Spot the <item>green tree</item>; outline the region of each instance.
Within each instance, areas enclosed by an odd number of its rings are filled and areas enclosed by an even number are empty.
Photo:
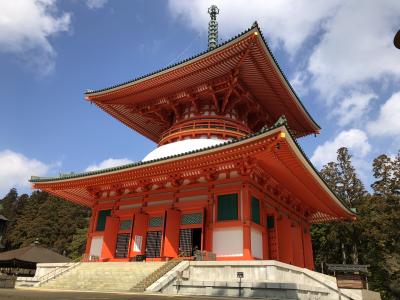
[[[376,180],[371,186],[377,195],[389,195],[393,194],[394,188],[393,184],[394,170],[394,165],[392,159],[386,155],[383,154],[374,159],[373,164],[373,175]]]
[[[324,249],[324,251],[316,251],[316,261],[319,265],[324,262],[337,262],[341,261],[344,264],[351,262],[357,264],[359,259],[358,251],[359,245],[359,231],[352,221],[340,221],[327,224],[321,224],[313,226],[312,231],[315,250]],[[367,193],[363,184],[357,175],[351,160],[351,156],[347,148],[344,147],[337,150],[337,162],[330,162],[322,168],[320,173],[322,177],[328,185],[335,193],[342,200],[350,207],[356,207]],[[349,254],[351,252],[351,261]]]
[[[11,220],[4,237],[6,246],[5,250],[15,249],[29,245],[38,239],[41,244],[61,254],[65,254],[75,257],[79,256],[83,253],[84,247],[77,247],[72,249],[70,246],[76,235],[87,230],[88,220],[90,213],[89,209],[82,207],[40,191],[35,191],[29,196],[25,194],[19,197],[15,196],[17,191],[11,191],[1,202],[7,209],[5,216]]]

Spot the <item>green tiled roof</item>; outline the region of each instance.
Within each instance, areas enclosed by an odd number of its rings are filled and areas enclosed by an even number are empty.
[[[265,45],[274,62],[278,68],[284,79],[300,104],[303,109],[312,122],[320,129],[320,127],[308,112],[291,85],[281,68],[268,45],[260,28],[257,22],[254,22],[252,26],[248,29],[219,45],[214,49],[201,52],[193,56],[173,64],[158,70],[122,83],[116,84],[112,86],[106,88],[95,90],[86,90],[85,95],[93,94],[109,90],[129,84],[146,78],[156,74],[167,70],[185,63],[189,61],[197,58],[210,52],[217,51],[222,47],[231,42],[241,37],[256,28],[258,32],[259,32],[263,42]]]

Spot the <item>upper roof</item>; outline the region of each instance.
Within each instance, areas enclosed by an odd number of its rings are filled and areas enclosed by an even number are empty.
[[[186,89],[197,88],[211,80],[232,74],[233,70],[239,65],[239,80],[259,103],[270,113],[271,124],[265,124],[271,126],[281,115],[285,115],[290,127],[297,137],[313,133],[319,133],[320,128],[307,111],[296,94],[289,82],[283,73],[268,46],[256,22],[251,28],[214,49],[209,50],[160,70],[114,86],[93,91],[87,91],[85,95],[86,99],[93,102],[105,111],[126,125],[154,141],[159,142],[161,134],[169,128],[165,125],[149,121],[136,107],[141,105],[156,101],[160,102]],[[243,54],[248,50],[248,55]]]

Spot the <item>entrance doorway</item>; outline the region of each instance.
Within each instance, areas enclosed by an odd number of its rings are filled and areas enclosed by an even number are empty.
[[[192,228],[190,229],[180,229],[179,250],[179,254],[182,256],[187,257],[192,256],[194,255],[194,251],[199,250],[201,250],[202,230],[201,228]]]
[[[160,231],[149,231],[147,232],[146,243],[146,257],[149,258],[156,258],[160,257],[161,242],[162,236],[162,232]]]
[[[128,256],[129,242],[130,238],[130,234],[127,233],[117,234],[116,250],[115,255],[116,258],[125,258]]]

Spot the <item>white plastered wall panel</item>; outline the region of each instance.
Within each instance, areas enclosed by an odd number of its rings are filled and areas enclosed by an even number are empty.
[[[251,228],[251,255],[254,257],[261,259],[263,258],[263,252],[262,235],[261,231],[257,230],[259,229]]]
[[[213,251],[216,255],[220,257],[224,257],[243,256],[243,231],[241,227],[229,227],[227,228],[218,228],[214,229],[213,234]]]
[[[100,237],[93,237],[91,242],[90,251],[89,255],[91,256],[95,256],[100,257],[101,255],[102,248],[103,242],[103,238],[102,236]]]

